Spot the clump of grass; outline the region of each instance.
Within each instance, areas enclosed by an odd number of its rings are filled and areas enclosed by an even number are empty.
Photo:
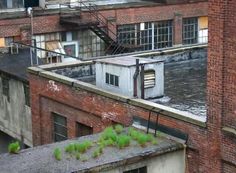
[[[65,152],[72,154],[75,150],[75,144],[71,144],[73,143],[70,144],[65,147]]]
[[[18,141],[16,142],[10,143],[8,146],[8,152],[14,154],[15,154],[19,153],[20,147],[20,145]]]
[[[119,137],[118,135],[117,141],[118,142],[116,142],[118,147],[121,149],[125,147],[129,146],[130,142],[130,137],[126,135],[120,135]]]
[[[114,141],[114,143],[117,139],[117,135],[113,128],[111,127],[109,127],[105,129],[102,134],[100,140],[109,140],[110,139]]]
[[[137,138],[140,132],[139,132],[133,128],[129,128],[128,132],[129,136],[132,136],[130,137],[134,140],[137,140]]]
[[[61,150],[59,148],[55,148],[53,154],[54,152],[54,156],[56,160],[60,161],[62,158],[61,154]]]
[[[88,149],[92,147],[92,142],[90,141],[85,141],[81,143],[78,143],[74,144],[75,151],[82,153],[86,152]]]
[[[93,152],[92,156],[93,158],[97,158],[101,153],[100,154],[99,149],[97,149]]]
[[[118,124],[116,126],[115,124],[114,130],[115,128],[115,132],[118,134],[121,134],[123,131],[124,127],[122,125]]]
[[[80,153],[76,153],[76,159],[79,160],[80,158]]]
[[[84,162],[88,161],[88,158],[85,156],[81,156],[80,159],[83,163]]]

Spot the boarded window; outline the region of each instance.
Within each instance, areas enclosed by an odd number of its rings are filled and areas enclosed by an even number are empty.
[[[144,73],[144,88],[150,88],[155,86],[155,71],[153,70],[146,70]]]
[[[10,101],[9,88],[9,78],[3,76],[2,79],[2,88],[3,96],[4,94],[7,98],[9,102]]]
[[[147,173],[147,167],[145,167],[147,166],[143,167],[131,170],[123,172],[124,173]]]
[[[53,115],[53,129],[54,127],[53,132],[54,142],[66,140],[67,138],[67,119],[64,117],[58,114],[55,113],[51,114]]]
[[[208,17],[199,17],[198,21],[199,23],[199,27],[200,31],[202,29],[207,29],[208,27]]]
[[[92,127],[87,126],[83,124],[77,122],[76,125],[77,130],[76,134],[77,132],[77,137],[86,136],[86,135],[90,135],[94,132],[93,131]]]

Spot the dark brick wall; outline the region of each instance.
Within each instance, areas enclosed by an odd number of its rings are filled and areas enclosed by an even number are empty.
[[[236,37],[236,29],[232,29],[236,27],[235,19],[236,21],[236,1],[228,0],[209,0],[209,38],[208,61],[208,102],[208,136],[210,141],[208,149],[209,151],[208,160],[210,160],[208,167],[214,172],[221,172],[230,173],[235,172],[236,164],[236,137],[233,133],[222,131],[223,126],[236,130],[236,57],[235,59],[236,51],[236,47],[235,43]]]

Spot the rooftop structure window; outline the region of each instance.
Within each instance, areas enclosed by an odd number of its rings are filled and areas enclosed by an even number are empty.
[[[119,87],[119,77],[115,75],[107,73],[106,74],[106,84],[107,84]]]
[[[77,122],[76,124],[77,132],[76,131],[77,137],[79,137],[89,135],[90,135],[94,132],[93,131],[92,127],[87,126],[83,124]]]
[[[67,135],[67,119],[64,117],[58,114],[54,113],[52,114],[53,116],[53,134],[54,142],[66,140],[68,138]]]
[[[183,19],[183,44],[194,44],[198,42],[198,18],[187,18]]]
[[[9,88],[9,78],[2,76],[2,88],[3,96],[4,94],[7,98],[9,102],[10,101]]]
[[[147,173],[147,167],[145,167],[147,166],[143,167],[131,170],[123,172],[124,173]]]
[[[23,8],[24,6],[24,0],[0,0],[0,9],[6,9],[19,8]]]
[[[153,70],[147,70],[145,71],[144,72],[144,88],[146,89],[147,88],[151,88],[155,86],[155,71]]]

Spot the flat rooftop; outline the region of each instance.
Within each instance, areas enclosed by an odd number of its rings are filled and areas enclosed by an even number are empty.
[[[136,64],[136,59],[139,59],[139,64],[150,64],[154,63],[163,62],[164,60],[155,59],[145,58],[139,58],[132,56],[119,56],[121,57],[109,58],[108,58],[96,60],[94,61],[97,62],[107,64],[109,64],[121,66],[127,66],[127,67],[131,66],[135,66]]]
[[[136,143],[131,143],[130,146],[122,149],[119,149],[115,147],[105,147],[102,155],[97,158],[93,158],[92,154],[96,147],[95,145],[84,154],[80,156],[88,159],[86,161],[76,160],[76,158],[71,156],[64,152],[64,148],[69,144],[89,140],[93,142],[97,141],[100,135],[99,133],[94,135],[86,136],[71,140],[67,140],[62,142],[50,144],[24,150],[23,150],[18,154],[4,154],[0,155],[0,167],[1,173],[14,173],[17,169],[17,173],[50,173],[81,172],[94,171],[99,172],[103,170],[112,166],[112,168],[118,167],[124,165],[139,162],[137,161],[148,159],[146,158],[154,157],[159,155],[184,149],[184,145],[182,144],[162,136],[157,137],[157,144],[149,143],[146,147],[142,147]],[[62,160],[58,161],[54,158],[53,154],[54,148],[60,148],[62,152]]]

